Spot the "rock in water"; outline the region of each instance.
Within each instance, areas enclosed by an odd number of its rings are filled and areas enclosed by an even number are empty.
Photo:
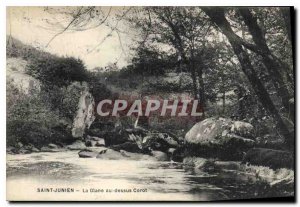
[[[32,152],[29,150],[25,149],[21,149],[20,148],[19,153],[24,154],[30,154]]]
[[[33,152],[40,152],[40,150],[35,147],[34,147],[30,150]]]
[[[9,154],[17,154],[18,152],[18,151],[15,147],[9,146],[6,148],[6,152]]]
[[[95,102],[93,97],[89,91],[88,87],[86,83],[82,83],[83,89],[81,93],[81,96],[79,100],[77,112],[73,122],[72,135],[73,137],[78,138],[83,137],[85,129],[90,127],[95,118],[94,113]]]
[[[80,158],[92,158],[97,156],[99,154],[97,153],[99,152],[88,149],[83,149],[85,150],[81,150],[78,154]]]
[[[86,142],[86,146],[92,147],[97,146],[95,147],[100,147],[105,146],[105,140],[104,138],[100,138],[95,136],[91,136],[87,135]]]
[[[70,145],[67,146],[67,149],[74,150],[82,150],[86,148],[86,146],[84,142],[80,140],[78,140],[76,141]]]
[[[96,141],[95,146],[98,147],[105,146],[105,140],[103,139],[104,140]]]
[[[188,154],[190,156],[211,157],[215,157],[219,158],[223,160],[241,160],[244,153],[253,147],[255,142],[251,139],[240,136],[240,135],[244,135],[248,137],[254,137],[253,130],[253,126],[250,124],[245,122],[233,121],[231,119],[219,118],[220,119],[212,118],[208,118],[198,123],[192,127],[190,131],[186,134],[185,139],[187,143],[189,149]]]
[[[126,142],[118,145],[114,145],[110,146],[110,148],[117,151],[124,150],[128,152],[141,153],[142,151],[138,146],[136,143],[132,142]]]
[[[177,162],[182,162],[185,156],[185,152],[186,148],[185,150],[184,146],[182,146],[175,149],[173,148],[170,148],[168,151],[170,158],[170,160]]]
[[[42,147],[40,151],[43,152],[58,152],[65,151],[65,149],[63,148],[52,148],[45,146],[43,147]]]
[[[57,145],[50,143],[49,145],[48,143],[48,147],[53,149],[57,149],[59,147]]]
[[[152,156],[153,156],[159,161],[169,161],[169,158],[167,154],[163,152],[159,151],[152,151],[151,154],[152,152]]]
[[[24,145],[20,142],[18,142],[17,145],[18,148],[22,148]]]
[[[91,140],[86,140],[85,142],[85,146],[88,147],[93,147],[94,145],[93,141]]]
[[[287,151],[280,150],[276,150],[264,148],[254,148],[249,150],[246,154],[243,159],[243,163],[247,163],[253,165],[265,166],[270,167],[270,168],[275,170],[281,168],[286,168],[293,169],[294,167],[294,158],[293,154]]]
[[[97,156],[98,159],[116,160],[122,160],[126,159],[127,160],[143,160],[141,161],[150,160],[154,161],[157,160],[153,157],[152,156],[138,153],[134,153],[128,152],[124,150],[120,150],[119,152],[111,149],[104,149],[106,150],[101,150]]]
[[[175,139],[171,137],[166,133],[149,133],[148,135],[144,137],[141,144],[142,144],[142,148],[146,149],[150,148],[153,150],[157,151],[168,152],[169,147],[170,148],[174,148],[178,147],[178,143]]]

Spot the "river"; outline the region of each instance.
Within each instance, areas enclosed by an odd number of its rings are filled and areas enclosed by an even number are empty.
[[[63,152],[51,153],[44,152],[38,153],[13,155],[7,154],[7,198],[10,200],[156,200],[160,201],[165,200],[196,201],[260,198],[274,196],[286,196],[279,193],[277,189],[273,189],[265,182],[253,176],[246,175],[243,173],[235,171],[214,171],[196,170],[193,168],[184,166],[182,163],[149,161],[113,160],[105,160],[94,158],[79,158],[76,151],[67,151]],[[51,188],[71,188],[75,192],[37,192]]]

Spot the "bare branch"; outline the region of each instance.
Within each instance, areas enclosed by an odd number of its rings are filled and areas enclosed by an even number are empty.
[[[65,28],[60,32],[54,35],[49,41],[46,45],[47,48],[49,44],[58,36],[64,33],[75,21],[81,14],[81,12],[83,8],[84,7],[81,7],[78,12],[75,16]]]

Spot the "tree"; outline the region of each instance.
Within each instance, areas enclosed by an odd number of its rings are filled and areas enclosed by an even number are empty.
[[[289,99],[292,97],[286,85],[283,77],[279,70],[283,65],[271,52],[264,37],[263,33],[257,22],[256,18],[252,15],[249,9],[245,8],[240,8],[239,11],[244,20],[244,21],[248,28],[254,42],[256,44],[257,50],[262,57],[263,64],[264,64],[268,71],[271,79],[279,97],[280,97],[284,107],[285,107],[286,111],[289,111],[290,104],[289,103]]]
[[[87,71],[83,63],[80,59],[76,59],[72,57],[50,57],[46,58],[37,58],[32,60],[26,69],[28,74],[36,78],[42,82],[45,88],[51,88],[54,86],[62,87],[60,86],[66,86],[75,81],[86,81],[88,76],[87,75]]]
[[[286,145],[291,149],[294,145],[294,140],[286,125],[283,120],[270,97],[267,91],[257,75],[251,63],[248,53],[243,49],[243,45],[241,42],[241,38],[235,34],[231,27],[230,23],[228,21],[225,17],[225,13],[224,9],[218,8],[203,8],[203,9],[213,22],[219,27],[222,32],[227,38],[231,45],[235,54],[240,62],[241,67],[243,71],[247,77],[252,87],[265,109],[267,109],[274,119],[281,133],[285,138]]]
[[[145,7],[140,10],[139,15],[129,18],[129,21],[133,23],[140,32],[142,37],[139,44],[143,47],[152,47],[158,45],[159,48],[166,48],[166,50],[174,56],[177,56],[177,64],[176,71],[181,72],[186,70],[191,73],[192,83],[192,92],[195,98],[199,100],[201,105],[204,107],[206,102],[205,83],[203,79],[205,69],[209,67],[206,63],[212,63],[212,61],[208,62],[204,61],[203,59],[207,50],[211,47],[208,43],[207,35],[211,35],[211,23],[200,8],[196,7]]]

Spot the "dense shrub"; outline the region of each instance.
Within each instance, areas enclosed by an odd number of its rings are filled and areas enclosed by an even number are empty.
[[[7,45],[7,57],[20,57],[28,62],[26,69],[26,73],[38,79],[41,83],[41,91],[34,91],[28,95],[18,90],[8,79],[7,88],[7,141],[8,145],[14,145],[19,141],[25,144],[31,143],[37,146],[42,146],[49,143],[66,143],[73,139],[71,135],[72,124],[78,108],[78,103],[83,90],[89,90],[97,101],[108,98],[111,94],[104,84],[99,81],[99,77],[87,71],[82,61],[72,57],[58,57],[21,43],[21,42],[12,38]]]
[[[9,82],[7,85],[7,145],[14,145],[19,141],[25,144],[33,144],[39,147],[46,144],[51,142],[58,143],[65,142],[72,139],[70,133],[66,130],[66,126],[64,126],[57,110],[53,110],[50,108],[50,104],[43,100],[44,95],[41,95],[40,92],[36,92],[29,95],[22,93]]]
[[[56,86],[60,87],[69,85],[72,81],[87,81],[87,72],[83,63],[80,59],[76,59],[72,57],[49,57],[45,58],[41,58],[33,59],[28,65],[26,69],[27,73],[41,81],[45,88],[51,88],[52,86]]]

